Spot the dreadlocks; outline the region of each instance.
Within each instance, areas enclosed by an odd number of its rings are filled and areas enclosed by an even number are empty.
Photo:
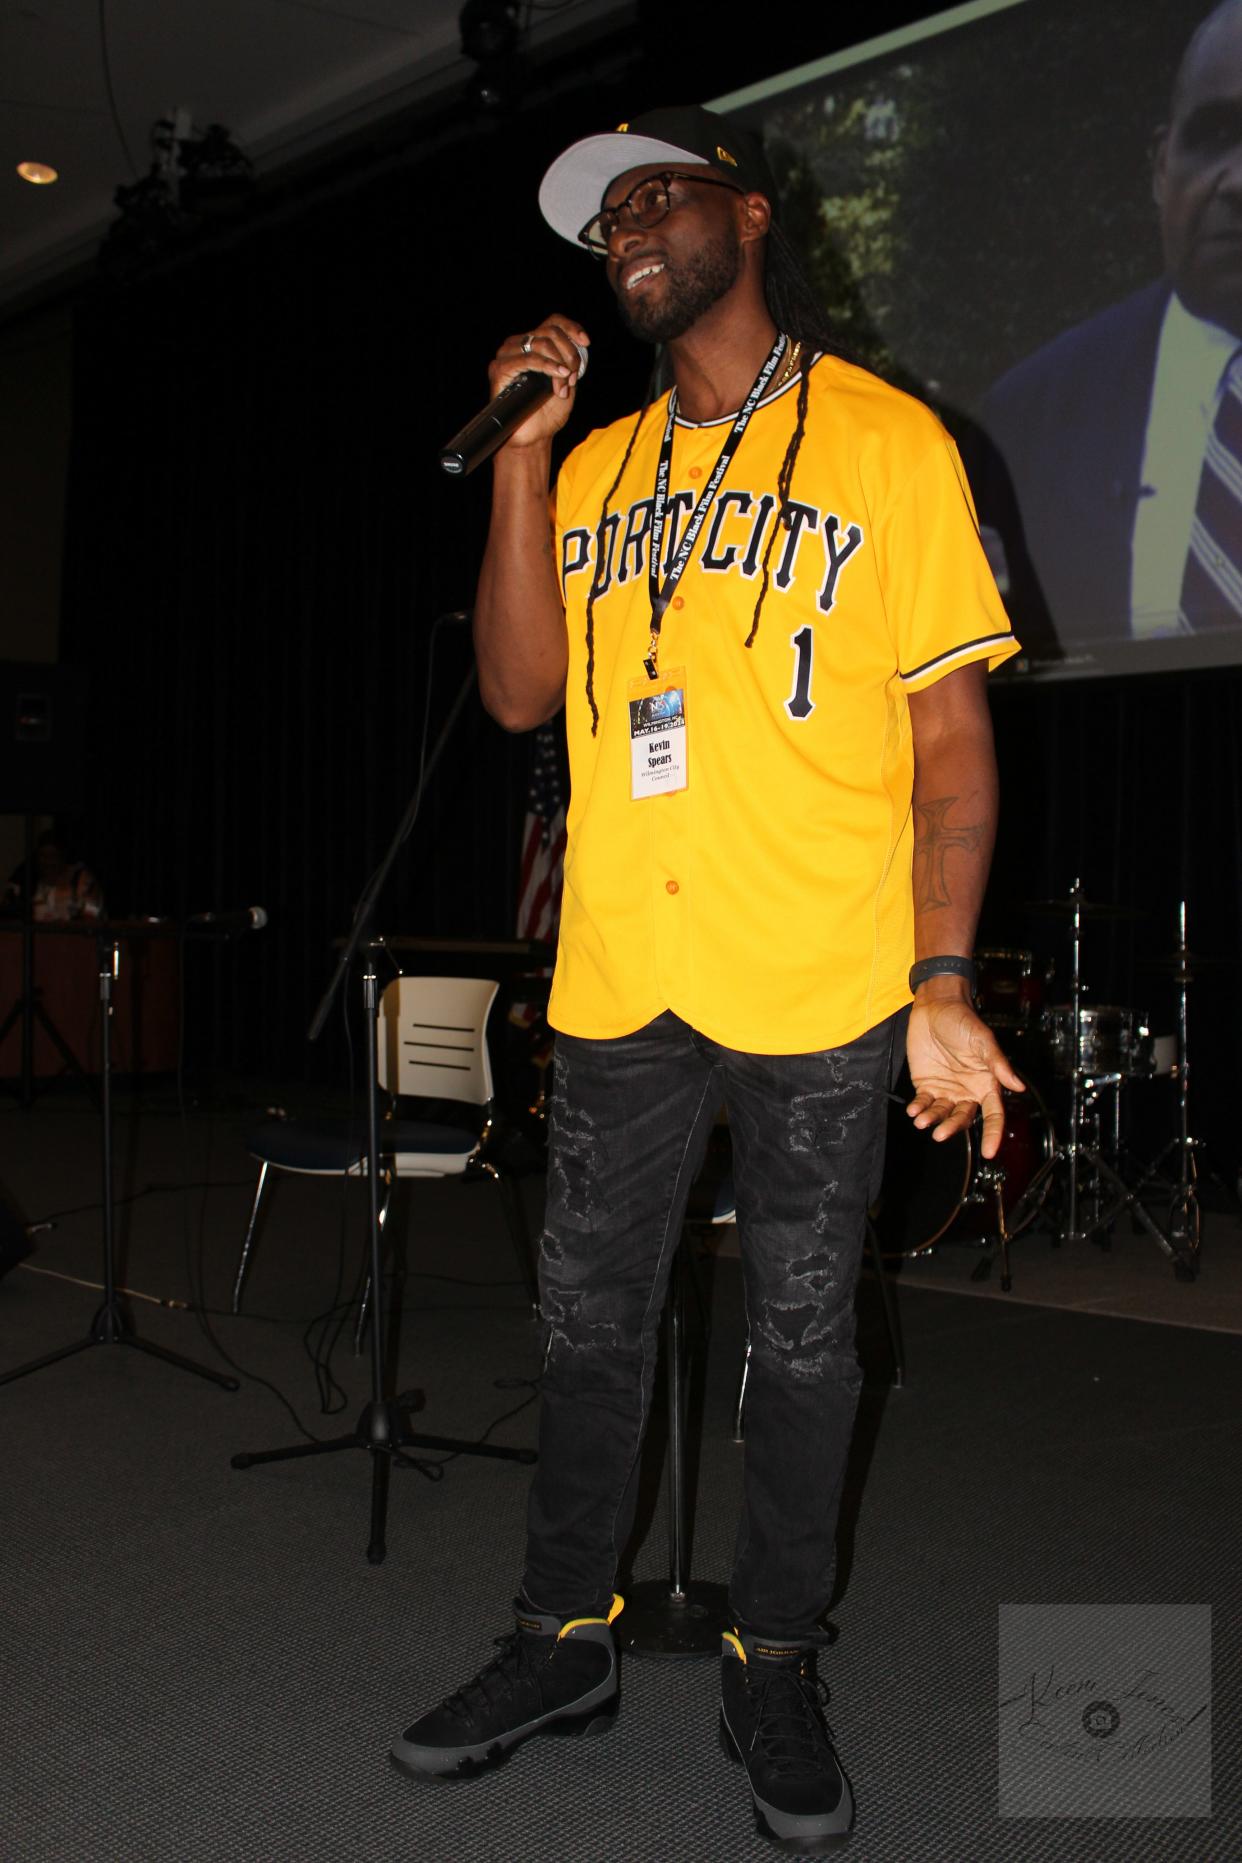
[[[785,233],[774,217],[769,227],[765,271],[765,298],[774,323],[794,342],[802,342],[806,351],[798,389],[795,425],[778,473],[778,511],[763,553],[760,589],[745,646],[750,649],[756,637],[769,584],[771,554],[778,532],[789,529],[793,520],[790,508],[793,473],[804,434],[809,398],[810,369],[816,352],[839,352],[828,321]]]
[[[753,646],[769,585],[771,555],[778,532],[792,526],[791,491],[794,468],[804,435],[809,399],[810,366],[817,352],[842,353],[792,245],[775,218],[768,231],[765,274],[765,298],[774,323],[794,343],[801,343],[806,351],[798,387],[795,425],[777,476],[778,511],[762,556],[760,589],[745,647]],[[592,736],[597,735],[599,714],[594,693],[594,610],[608,556],[607,535],[610,503],[622,479],[644,421],[654,399],[670,385],[666,350],[659,352],[647,392],[612,484],[605,497],[596,533],[594,566],[586,607],[586,695],[592,721]]]

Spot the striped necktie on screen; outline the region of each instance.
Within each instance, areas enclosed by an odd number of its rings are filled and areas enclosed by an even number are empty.
[[[1242,625],[1242,349],[1235,352],[1225,370],[1220,405],[1206,447],[1179,604],[1179,632],[1192,633]]]

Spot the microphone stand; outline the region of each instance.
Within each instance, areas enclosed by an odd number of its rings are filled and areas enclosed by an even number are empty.
[[[101,1033],[103,1234],[103,1302],[95,1314],[87,1337],[0,1375],[0,1385],[9,1383],[99,1344],[127,1345],[234,1392],[239,1389],[239,1381],[140,1337],[126,1316],[115,1279],[112,1097],[111,1088],[111,1037],[113,984],[119,972],[119,942],[105,925],[96,932],[99,979]]]
[[[401,1406],[389,1397],[384,1352],[383,1239],[379,1198],[380,1159],[377,1054],[378,985],[372,936],[375,908],[397,854],[412,829],[425,789],[475,683],[476,672],[472,661],[387,851],[358,902],[350,934],[310,1025],[307,1039],[316,1040],[322,1031],[348,967],[361,951],[367,1087],[367,1174],[369,1203],[371,1312],[371,1396],[351,1433],[326,1440],[234,1455],[230,1466],[240,1470],[266,1463],[361,1449],[371,1456],[370,1535],[366,1555],[370,1564],[382,1563],[386,1555],[386,1523],[391,1465],[409,1448],[427,1448],[531,1464],[538,1458],[535,1451],[410,1432]]]

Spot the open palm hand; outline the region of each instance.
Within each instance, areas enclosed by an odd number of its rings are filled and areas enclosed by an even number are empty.
[[[992,1158],[999,1149],[1004,1127],[1002,1088],[1020,1091],[1025,1087],[1000,1047],[993,1032],[964,1000],[957,999],[917,1001],[912,1008],[907,1038],[907,1058],[915,1095],[906,1108],[918,1129],[930,1129],[935,1140],[943,1141],[970,1125],[981,1107],[983,1115],[982,1156]]]

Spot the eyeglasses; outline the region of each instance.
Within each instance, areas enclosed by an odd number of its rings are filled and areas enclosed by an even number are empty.
[[[648,230],[660,223],[676,204],[669,191],[669,184],[675,181],[717,186],[741,192],[733,183],[705,174],[689,174],[670,171],[650,176],[639,182],[619,204],[602,210],[576,235],[593,255],[601,258],[607,255],[612,236],[626,215],[638,229]]]

